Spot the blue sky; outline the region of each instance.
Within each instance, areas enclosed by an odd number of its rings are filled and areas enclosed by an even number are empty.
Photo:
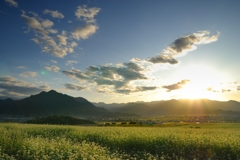
[[[94,102],[104,102],[108,103],[117,102],[164,100],[170,99],[193,98],[206,98],[224,101],[231,100],[240,101],[240,82],[239,65],[240,55],[239,50],[240,34],[239,30],[240,0],[222,1],[217,0],[207,1],[161,1],[153,0],[149,1],[137,0],[122,1],[118,0],[90,1],[59,1],[55,0],[47,1],[34,1],[0,0],[0,17],[1,21],[0,38],[0,99],[10,98],[19,99],[44,91],[53,90],[76,97],[82,97]]]

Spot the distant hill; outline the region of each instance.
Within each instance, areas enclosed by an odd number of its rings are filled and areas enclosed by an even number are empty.
[[[228,101],[226,102],[216,101],[205,99],[187,100],[189,99],[182,99],[180,100],[171,100],[163,101],[141,102],[137,102],[116,104],[94,103],[97,107],[102,107],[112,112],[130,113],[137,114],[143,116],[149,116],[170,115],[224,115],[240,115],[240,103],[236,101]]]
[[[89,120],[76,118],[75,117],[67,116],[59,116],[55,115],[53,116],[46,117],[31,119],[33,120],[29,120],[26,122],[24,123],[37,124],[49,124],[66,125],[76,125],[91,124],[95,124],[95,122]]]
[[[25,98],[21,100],[11,100],[13,99],[0,100],[0,115],[13,115],[36,116],[41,116],[60,115],[83,116],[103,116],[110,115],[110,113],[105,109],[96,107],[91,103],[85,99],[80,97],[76,98],[63,94],[57,92],[53,90],[52,90],[48,92],[42,92],[36,95],[33,95],[29,97]]]

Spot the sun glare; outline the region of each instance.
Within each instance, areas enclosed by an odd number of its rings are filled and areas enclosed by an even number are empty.
[[[210,91],[213,87],[215,91],[221,90],[221,88],[220,83],[225,80],[225,76],[224,76],[219,72],[218,72],[207,66],[196,66],[192,67],[188,67],[184,72],[188,75],[190,82],[185,85],[180,91],[181,98],[193,99],[206,98],[213,98],[214,95],[212,91]]]

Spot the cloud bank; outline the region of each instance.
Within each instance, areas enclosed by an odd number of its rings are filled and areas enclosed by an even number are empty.
[[[120,93],[127,94],[131,92],[138,92],[142,91],[153,90],[157,88],[158,87],[153,86],[147,87],[149,86],[137,86],[133,87],[130,83],[141,80],[147,80],[148,78],[143,74],[144,70],[137,64],[133,62],[128,62],[130,63],[125,63],[116,65],[90,66],[84,72],[80,70],[75,69],[67,70],[62,71],[63,74],[69,77],[78,81],[79,83],[84,82],[91,83],[98,86],[96,91],[103,93],[103,92]]]
[[[155,72],[156,64],[163,63],[175,64],[179,61],[175,58],[180,55],[184,55],[188,52],[197,49],[196,45],[203,44],[207,44],[218,40],[219,32],[215,35],[210,35],[210,32],[206,31],[200,31],[188,35],[177,38],[173,43],[163,50],[163,52],[159,55],[143,60],[137,58],[133,58],[130,62],[126,63],[122,63],[115,65],[109,64],[111,65],[90,66],[83,71],[76,69],[66,70],[62,71],[63,74],[71,78],[76,80],[80,83],[86,83],[93,84],[98,92],[103,93],[113,93],[128,94],[138,92],[142,92],[146,91],[155,90],[160,87],[156,85],[151,85],[152,78],[148,72]],[[167,85],[162,86],[162,88],[168,89],[167,92],[171,92],[172,90],[176,90],[181,88],[190,81],[188,80],[183,80],[175,84]],[[85,15],[88,20],[91,14],[87,17],[86,14],[81,13],[81,15]]]

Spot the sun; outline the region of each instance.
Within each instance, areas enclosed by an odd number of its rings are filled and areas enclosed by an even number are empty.
[[[199,83],[193,80],[191,81],[182,88],[180,92],[182,98],[193,99],[209,98],[210,95],[208,90],[207,89],[208,84],[206,83]]]
[[[214,96],[215,94],[209,90],[209,88],[213,88],[216,90],[221,90],[221,86],[220,83],[226,79],[226,76],[219,72],[205,65],[200,65],[198,66],[192,66],[186,69],[185,69],[183,74],[187,75],[188,79],[190,80],[190,82],[183,86],[179,93],[181,97],[181,98],[194,99],[206,98],[210,99],[213,98],[214,100]]]

